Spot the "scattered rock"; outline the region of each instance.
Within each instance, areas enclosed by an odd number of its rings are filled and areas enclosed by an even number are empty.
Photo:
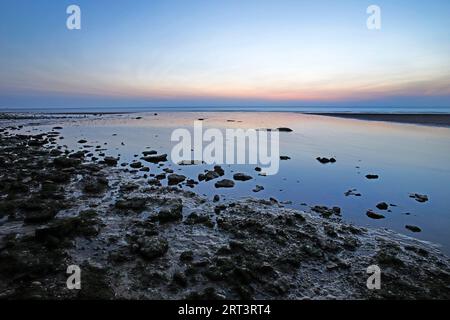
[[[416,232],[420,232],[422,231],[421,228],[420,228],[416,226],[410,225],[406,225],[405,228],[413,232],[418,233]]]
[[[239,181],[247,181],[253,179],[252,177],[243,173],[237,173],[233,175],[233,179]]]
[[[264,187],[260,185],[256,185],[254,189],[252,191],[256,193],[261,191],[264,190]]]
[[[334,163],[337,161],[335,160],[337,159],[333,158],[317,157],[316,160],[323,164]]]
[[[366,178],[370,180],[377,179],[379,178],[379,176],[374,174],[369,174],[365,176]]]
[[[176,185],[186,180],[186,176],[177,174],[170,174],[168,177],[168,185]]]
[[[369,218],[376,219],[382,219],[386,218],[382,215],[377,213],[370,210],[369,211],[368,210],[366,214]]]
[[[409,197],[414,199],[418,202],[423,203],[428,201],[429,200],[427,195],[424,195],[416,193],[413,193],[409,195]]]
[[[215,187],[218,188],[231,188],[235,186],[235,183],[231,180],[227,179],[223,179],[215,183]]]
[[[147,156],[140,158],[143,159],[145,161],[152,163],[166,162],[167,160],[167,154],[164,154],[160,155],[153,155]]]
[[[383,202],[379,203],[375,206],[380,210],[387,210],[389,206],[387,203]]]

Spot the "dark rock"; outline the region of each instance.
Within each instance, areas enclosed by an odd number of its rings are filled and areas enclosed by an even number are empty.
[[[168,185],[176,185],[186,180],[186,176],[177,174],[170,174],[168,177]]]
[[[142,167],[142,163],[138,161],[139,162],[134,162],[130,164],[130,167],[136,169],[138,169]]]
[[[261,191],[264,190],[264,187],[259,185],[256,185],[256,186],[252,191],[256,193]]]
[[[292,132],[294,131],[290,128],[285,127],[281,127],[276,129],[280,132]]]
[[[341,209],[338,207],[329,208],[325,206],[315,206],[310,209],[313,211],[319,213],[324,217],[327,218],[331,217],[333,215],[337,215],[339,216],[341,212]]]
[[[116,209],[126,210],[130,209],[128,210],[140,211],[144,210],[146,206],[146,199],[142,198],[131,198],[133,199],[122,200],[118,200],[115,205]]]
[[[253,179],[252,177],[243,173],[237,173],[233,175],[233,179],[239,181],[247,181]]]
[[[141,153],[145,156],[157,155],[157,151],[153,150],[148,150],[150,151],[144,151]]]
[[[118,159],[114,157],[108,156],[106,157],[104,157],[103,161],[109,166],[116,166],[118,162]]]
[[[382,215],[377,213],[370,210],[366,212],[366,214],[369,218],[376,219],[382,219],[386,218]]]
[[[164,154],[160,155],[153,155],[147,156],[140,158],[143,159],[145,161],[152,163],[166,162],[167,160],[167,154]]]
[[[54,158],[54,164],[56,167],[65,168],[70,168],[75,167],[81,164],[81,161],[78,159],[73,159],[65,157]]]
[[[334,163],[337,161],[335,160],[337,159],[333,158],[317,157],[316,160],[323,164]]]
[[[418,202],[423,203],[428,201],[429,200],[427,195],[417,194],[418,193],[413,193],[412,195],[411,193],[409,197],[414,199]]]
[[[289,160],[292,159],[288,156],[280,156],[280,160],[287,161],[285,160]]]
[[[416,232],[420,232],[422,231],[421,228],[420,228],[416,226],[410,225],[406,225],[405,228],[413,232],[418,233]]]
[[[215,183],[215,187],[218,188],[231,188],[235,185],[233,181],[228,179],[224,179]]]
[[[224,176],[225,172],[223,168],[221,166],[217,165],[215,166],[214,167],[214,172],[215,172],[220,176]]]
[[[389,206],[387,203],[383,202],[379,203],[375,206],[380,210],[387,210]]]
[[[193,259],[193,252],[189,250],[190,251],[185,251],[181,253],[180,258],[181,261],[192,261]]]
[[[157,236],[153,236],[151,237],[146,237],[138,239],[137,244],[138,242],[138,253],[144,258],[148,260],[152,260],[165,255],[168,250],[169,246],[167,240],[161,237]]]
[[[377,175],[373,174],[369,174],[365,176],[366,178],[371,180],[373,179],[377,179],[380,177]]]

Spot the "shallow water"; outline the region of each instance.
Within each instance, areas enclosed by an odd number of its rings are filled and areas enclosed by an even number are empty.
[[[293,201],[286,206],[305,210],[314,205],[338,206],[342,208],[343,219],[364,226],[386,227],[407,235],[441,244],[445,253],[450,254],[450,167],[450,128],[411,125],[307,115],[295,113],[233,112],[162,112],[156,116],[152,113],[112,115],[73,120],[58,120],[63,127],[61,131],[64,140],[58,141],[77,151],[81,147],[77,140],[86,139],[91,146],[103,145],[107,150],[105,155],[120,156],[120,163],[139,159],[143,151],[153,149],[170,155],[170,150],[175,144],[170,141],[170,135],[175,128],[187,128],[192,130],[194,120],[204,117],[203,126],[217,128],[266,128],[289,127],[295,131],[290,133],[280,133],[280,154],[290,156],[291,160],[281,161],[279,173],[273,176],[261,177],[254,171],[255,165],[223,165],[227,177],[231,178],[234,172],[243,172],[251,175],[255,179],[245,182],[237,182],[233,189],[215,189],[214,184],[217,180],[201,183],[192,190],[210,197],[216,194],[228,199],[252,196],[266,199],[273,197],[281,201]],[[194,179],[206,169],[211,169],[213,165],[179,166],[169,160],[164,167],[172,167],[175,171]],[[381,213],[387,218],[373,221],[365,215],[368,208]],[[420,203],[409,197],[410,193],[427,194],[429,202]],[[324,165],[315,160],[317,156],[337,158],[337,163]],[[392,212],[377,210],[375,205],[383,201],[397,206],[390,208]],[[31,132],[47,131],[57,124],[33,126]],[[405,228],[405,224],[419,226],[423,232],[413,233]],[[363,195],[359,197],[343,195],[346,191],[354,188]],[[161,173],[163,167],[144,163],[151,168],[150,173]],[[381,177],[376,180],[367,180],[365,174],[377,174]],[[251,191],[257,184],[264,186],[264,190],[258,193]]]

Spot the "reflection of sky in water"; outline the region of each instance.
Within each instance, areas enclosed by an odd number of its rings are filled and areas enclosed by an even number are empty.
[[[215,181],[203,182],[194,188],[198,193],[208,195],[219,194],[228,199],[250,196],[265,198],[274,197],[280,201],[292,200],[292,207],[304,209],[301,203],[313,205],[341,206],[345,220],[364,225],[390,228],[405,234],[443,244],[446,252],[450,253],[450,194],[449,190],[450,178],[450,128],[444,128],[342,119],[290,113],[161,113],[157,116],[144,114],[141,120],[135,119],[136,115],[109,116],[107,120],[90,120],[65,124],[62,133],[65,138],[62,142],[72,148],[78,148],[76,141],[83,137],[93,146],[108,142],[107,156],[121,154],[121,162],[130,162],[147,147],[170,155],[170,135],[173,129],[179,127],[192,128],[194,119],[205,118],[204,127],[233,128],[266,128],[289,127],[294,129],[294,133],[281,133],[280,154],[291,156],[291,160],[280,162],[280,171],[276,176],[260,177],[254,170],[255,165],[223,165],[228,178],[235,172],[246,172],[255,178],[247,182],[237,182],[234,189],[214,189]],[[167,166],[175,167],[188,176],[194,178],[205,169],[213,166],[187,166],[179,167],[168,161]],[[419,203],[408,197],[411,192],[427,194],[431,200],[426,203]],[[382,201],[398,205],[389,212],[377,210],[374,205]],[[319,156],[336,157],[337,163],[324,166],[314,159]],[[372,220],[364,214],[371,208],[387,217],[382,220]],[[424,231],[414,234],[404,228],[407,224],[419,226]],[[355,187],[362,197],[344,196],[344,192]],[[381,175],[379,180],[366,180],[365,175],[371,173]],[[258,183],[266,189],[256,194],[251,191]],[[163,169],[151,164],[151,173],[159,173]],[[227,122],[228,118],[240,122]]]

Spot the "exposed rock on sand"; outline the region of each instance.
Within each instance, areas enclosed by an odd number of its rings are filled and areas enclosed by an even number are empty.
[[[374,179],[378,179],[380,177],[377,175],[373,174],[369,174],[365,176],[366,178],[370,180]]]

